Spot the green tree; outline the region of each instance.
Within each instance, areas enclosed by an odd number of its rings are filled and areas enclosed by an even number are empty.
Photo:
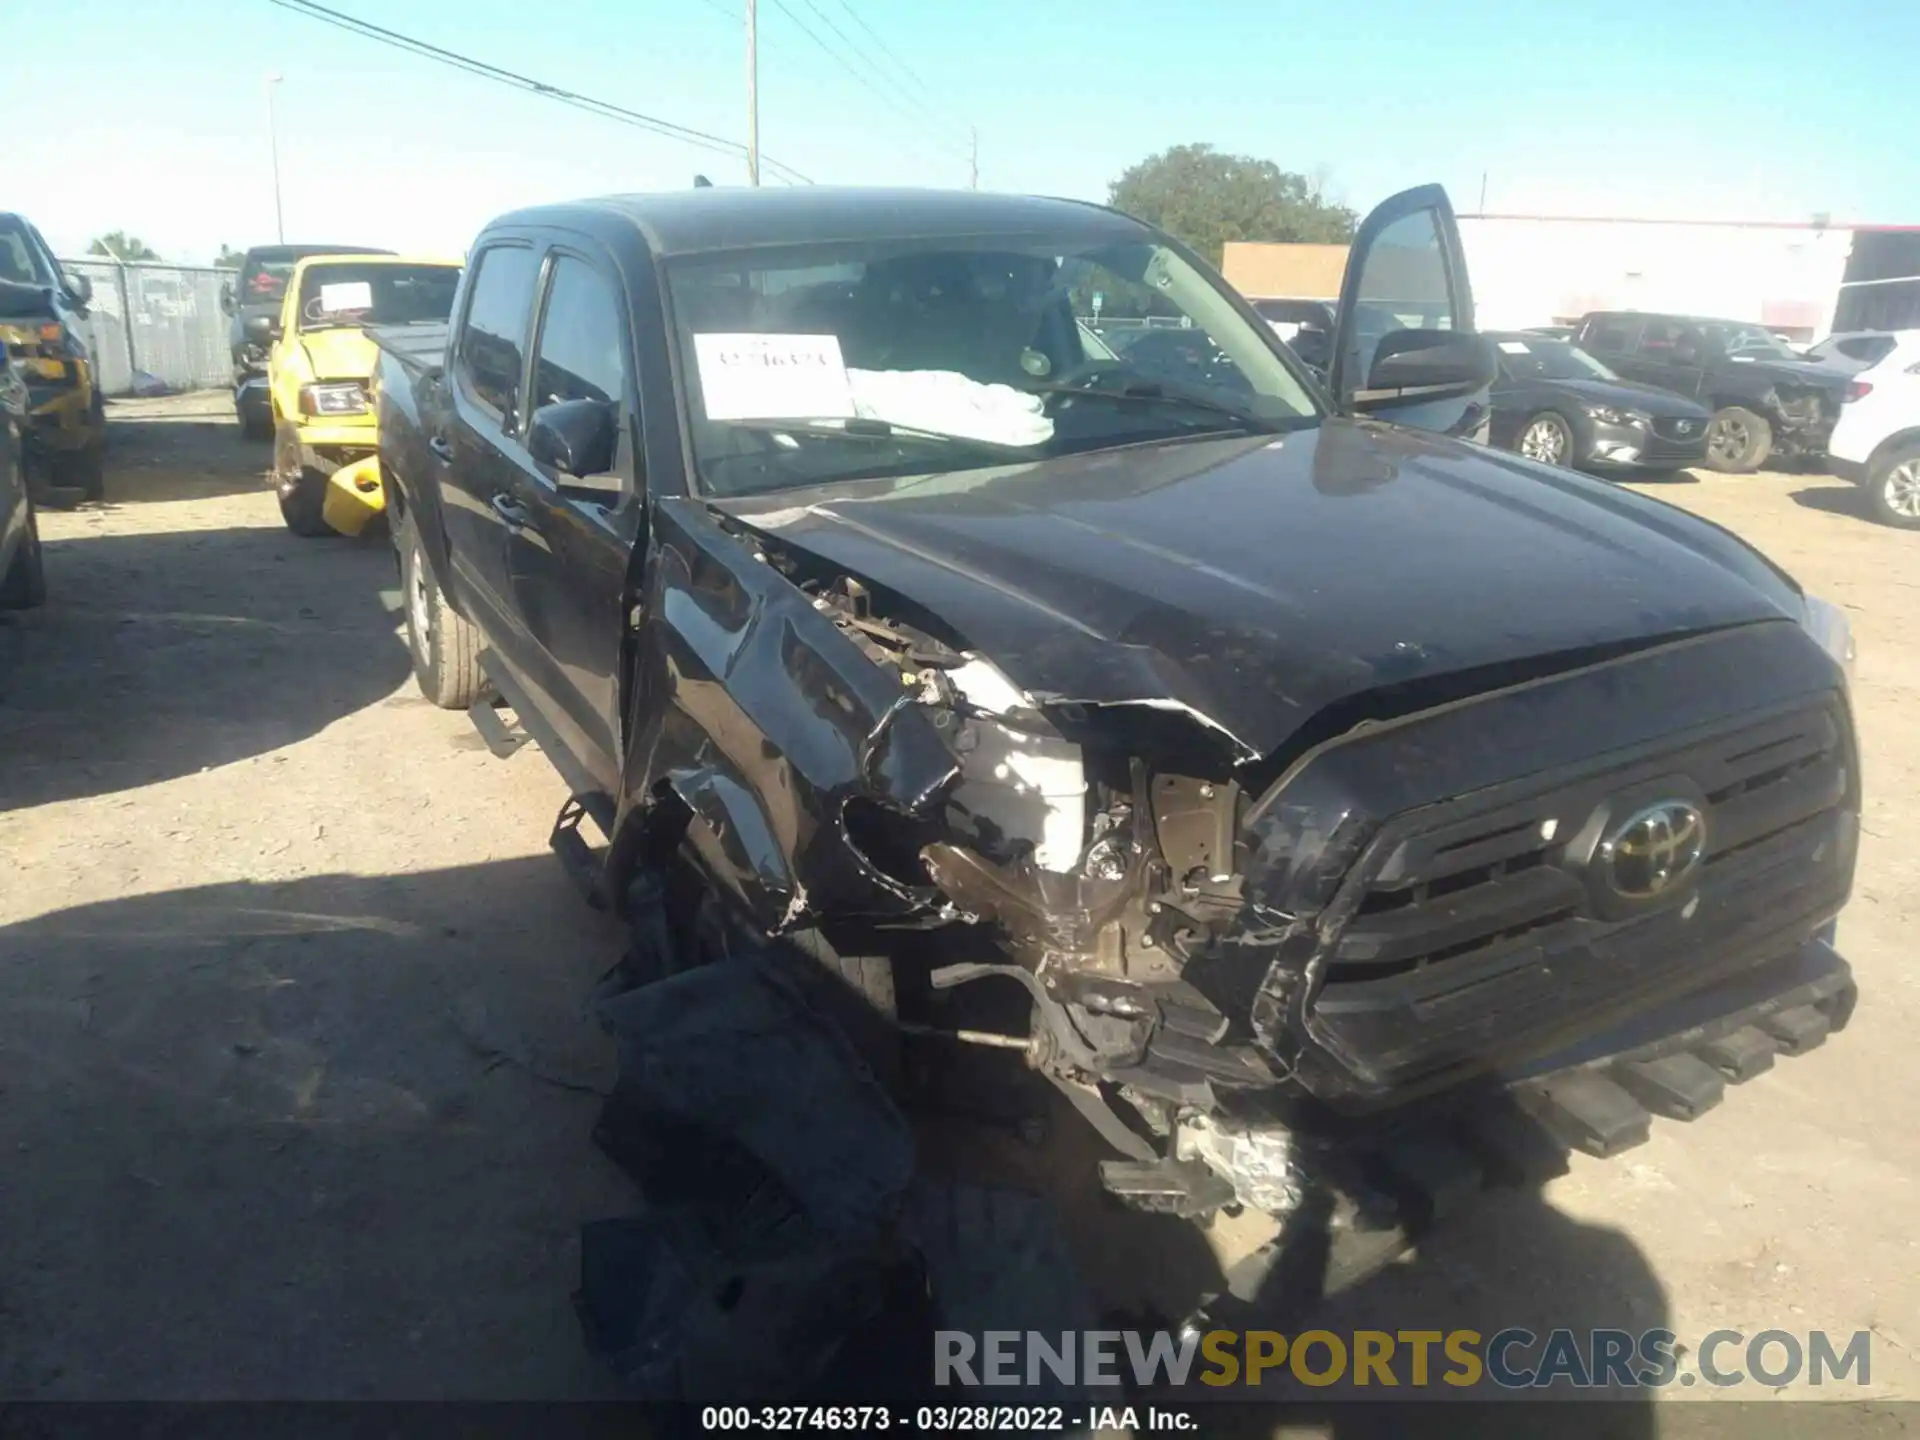
[[[1352,238],[1358,219],[1352,210],[1326,199],[1322,175],[1308,176],[1284,170],[1272,161],[1221,153],[1205,143],[1175,146],[1129,167],[1110,187],[1109,204],[1175,235],[1218,266],[1227,241],[1346,243]]]
[[[214,268],[238,270],[241,266],[244,256],[243,252],[234,251],[231,247],[223,243],[213,262]]]
[[[126,261],[158,261],[161,256],[137,237],[115,230],[93,240],[88,248],[88,253]]]

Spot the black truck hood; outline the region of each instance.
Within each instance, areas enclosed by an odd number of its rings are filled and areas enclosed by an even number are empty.
[[[1624,380],[1610,380],[1592,379],[1542,379],[1535,382],[1543,387],[1561,390],[1583,401],[1639,411],[1657,418],[1685,418],[1710,419],[1710,412],[1695,402],[1668,390]]]
[[[1334,421],[1300,433],[1142,446],[1015,466],[709,500],[720,512],[934,616],[1037,699],[1184,709],[1230,736],[1244,759],[1270,754],[1328,704],[1384,686],[1799,614],[1794,584],[1731,535],[1663,504],[1576,475],[1554,476],[1476,445],[1363,422]]]

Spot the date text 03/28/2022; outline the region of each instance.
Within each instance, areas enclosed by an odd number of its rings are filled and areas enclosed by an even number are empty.
[[[882,1405],[800,1406],[706,1406],[700,1414],[703,1431],[818,1433],[829,1431],[902,1431],[926,1433],[1004,1433],[1194,1432],[1199,1422],[1187,1411],[1154,1406],[1068,1407],[1054,1405],[1022,1406],[962,1405],[895,1407]]]

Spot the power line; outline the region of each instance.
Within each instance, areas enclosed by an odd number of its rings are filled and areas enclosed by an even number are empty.
[[[931,88],[898,53],[894,51],[863,17],[855,10],[848,0],[836,0],[840,6],[860,29],[871,39],[873,43],[914,86],[923,93],[929,93]]]
[[[800,0],[845,46],[850,52],[862,61],[875,76],[888,82],[935,127],[944,130],[948,122],[929,108],[913,91],[876,62],[823,11],[815,0]],[[956,145],[957,149],[964,151],[964,145]]]
[[[865,88],[886,104],[903,115],[907,114],[898,102],[874,85],[867,77],[839,52],[822,39],[782,0],[770,1],[810,40],[845,69]],[[911,151],[916,147],[908,146]]]
[[[339,12],[309,0],[269,0],[274,5],[481,78],[492,80],[566,104],[591,114],[625,123],[702,149],[744,158],[748,148],[739,142],[554,86]],[[761,165],[809,185],[810,178],[762,153]]]

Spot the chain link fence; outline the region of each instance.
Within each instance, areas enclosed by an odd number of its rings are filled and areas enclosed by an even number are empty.
[[[103,392],[109,396],[129,394],[157,383],[175,391],[230,386],[229,319],[219,307],[221,285],[233,276],[233,271],[145,262],[122,264],[96,257],[59,262],[70,275],[87,277],[92,286],[90,344]]]

